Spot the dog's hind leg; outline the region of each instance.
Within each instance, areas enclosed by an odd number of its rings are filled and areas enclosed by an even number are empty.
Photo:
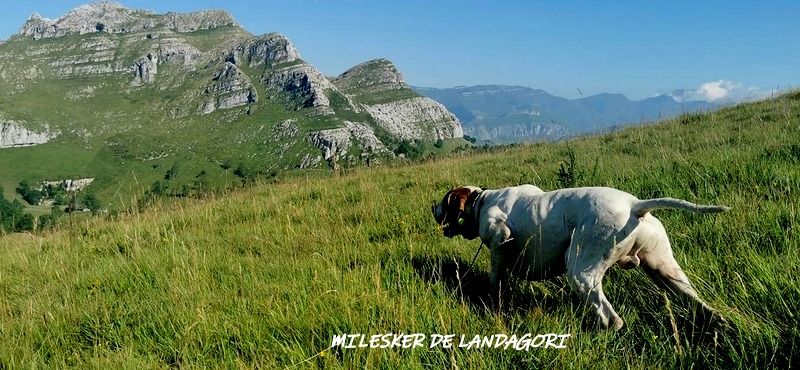
[[[604,294],[602,286],[602,280],[605,273],[612,263],[610,259],[605,256],[601,245],[594,245],[597,241],[592,237],[591,232],[587,233],[575,230],[566,258],[567,278],[571,286],[577,293],[595,313],[597,317],[597,325],[601,328],[618,330],[622,328],[624,323]],[[582,235],[586,235],[585,239]]]
[[[661,287],[680,299],[693,306],[696,313],[699,313],[704,321],[711,323],[718,321],[725,322],[725,320],[719,313],[700,298],[686,275],[678,264],[674,257],[667,236],[663,235],[656,241],[656,245],[651,249],[645,252],[641,253],[642,267],[651,279]]]

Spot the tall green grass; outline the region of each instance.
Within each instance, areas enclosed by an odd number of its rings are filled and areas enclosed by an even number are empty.
[[[177,367],[344,368],[704,368],[787,368],[798,363],[800,275],[800,94],[793,93],[774,100],[742,105],[703,115],[686,115],[668,122],[560,143],[507,147],[481,153],[459,153],[417,165],[347,171],[340,176],[303,175],[203,199],[173,201],[112,218],[84,220],[43,235],[17,234],[0,237],[0,368],[68,367],[129,368]],[[728,318],[731,327],[710,335],[694,327],[688,307],[667,300],[640,270],[611,269],[604,280],[608,297],[627,324],[616,334],[585,329],[590,317],[562,280],[539,282],[516,281],[500,307],[487,304],[488,254],[484,250],[470,274],[464,275],[478,242],[444,238],[429,214],[430,203],[451,187],[468,183],[492,188],[531,182],[548,191],[559,187],[559,168],[573,151],[574,184],[614,186],[643,198],[666,196],[733,207],[733,212],[712,216],[673,211],[656,211],[669,233],[676,257],[702,296]],[[572,333],[565,349],[534,349],[530,352],[495,349],[329,349],[333,335],[344,333],[380,334],[389,332],[459,334]]]

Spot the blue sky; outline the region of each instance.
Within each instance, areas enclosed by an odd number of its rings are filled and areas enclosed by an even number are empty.
[[[623,93],[633,98],[641,98],[681,88],[693,89],[710,82],[700,92],[725,93],[725,89],[761,92],[800,84],[800,1],[497,1],[427,1],[419,0],[385,1],[316,0],[248,1],[162,1],[126,0],[123,5],[160,12],[221,8],[228,10],[246,29],[255,34],[275,31],[288,35],[305,59],[329,75],[335,75],[362,61],[383,56],[395,62],[409,83],[420,86],[443,87],[480,84],[512,84],[541,88],[555,94],[570,97],[606,92]],[[54,19],[86,1],[62,0],[58,1],[4,2],[0,7],[0,39],[12,35],[32,12]]]

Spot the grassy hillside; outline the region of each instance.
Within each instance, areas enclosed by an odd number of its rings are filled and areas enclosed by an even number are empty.
[[[80,221],[44,235],[17,234],[0,237],[0,367],[142,367],[381,368],[690,368],[785,368],[798,363],[800,291],[800,143],[800,92],[773,100],[739,106],[704,115],[687,115],[665,123],[561,143],[504,148],[491,152],[458,155],[413,166],[358,170],[336,177],[313,173],[202,200],[182,200],[112,219]],[[429,214],[430,203],[454,186],[468,183],[492,188],[532,182],[549,191],[569,181],[555,174],[570,151],[574,152],[574,185],[606,185],[626,190],[642,198],[666,196],[733,207],[733,212],[712,216],[673,211],[656,211],[671,236],[676,257],[703,297],[727,317],[732,327],[714,335],[695,333],[686,307],[670,302],[678,330],[674,333],[665,299],[641,271],[612,268],[606,276],[607,296],[628,325],[619,333],[598,333],[582,329],[590,318],[562,280],[532,283],[517,281],[501,307],[485,306],[489,254],[483,250],[472,273],[463,276],[478,242],[444,238]],[[530,352],[494,349],[328,349],[334,334],[387,332],[461,334],[571,333],[566,350],[534,349]]]

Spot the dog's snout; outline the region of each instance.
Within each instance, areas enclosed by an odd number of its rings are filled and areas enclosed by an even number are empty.
[[[438,204],[434,201],[431,206],[431,211],[433,216],[437,223],[441,224],[444,218],[442,208],[440,204]]]

